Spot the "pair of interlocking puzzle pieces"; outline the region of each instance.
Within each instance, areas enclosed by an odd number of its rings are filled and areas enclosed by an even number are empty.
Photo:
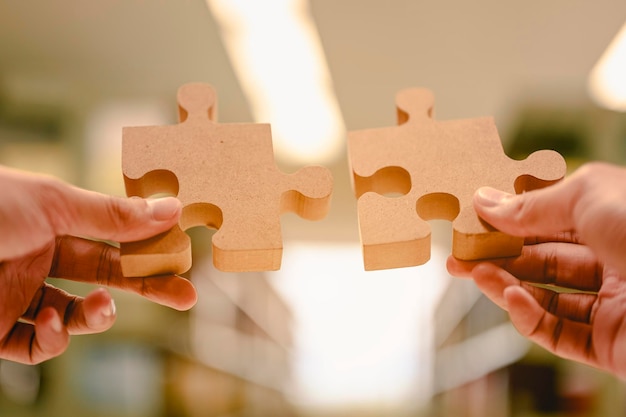
[[[329,210],[333,179],[329,170],[320,166],[308,166],[292,174],[282,173],[275,164],[269,124],[220,124],[215,121],[217,96],[209,84],[190,83],[178,89],[179,124],[167,126],[128,127],[123,129],[122,168],[128,196],[148,197],[161,193],[175,195],[183,204],[183,212],[178,226],[149,240],[121,244],[122,271],[127,276],[143,276],[186,272],[191,266],[191,241],[184,231],[191,227],[202,226],[218,229],[213,238],[213,261],[218,269],[226,271],[259,271],[280,269],[282,255],[280,214],[291,211],[306,219],[315,220],[323,218]],[[445,121],[433,120],[434,95],[427,89],[406,89],[396,95],[398,126],[348,132],[348,151],[353,188],[358,199],[358,215],[365,270],[374,270],[420,265],[430,259],[430,227],[427,220],[440,219],[453,221],[452,254],[459,259],[470,260],[519,255],[524,240],[497,231],[478,217],[472,206],[472,195],[480,186],[489,186],[508,192],[521,192],[550,185],[565,176],[565,161],[557,152],[546,150],[538,151],[518,162],[505,155],[493,117]]]

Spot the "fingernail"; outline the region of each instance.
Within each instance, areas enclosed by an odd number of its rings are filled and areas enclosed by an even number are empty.
[[[52,328],[56,333],[60,333],[62,331],[63,327],[59,316],[57,315],[59,314],[54,314],[50,322],[50,324]]]
[[[482,187],[475,193],[475,201],[479,204],[486,207],[494,207],[500,204],[512,196],[511,194],[503,192],[494,188],[488,187]]]
[[[116,308],[115,303],[113,299],[112,298],[108,306],[102,313],[104,316],[108,318],[114,316],[116,312]]]
[[[153,218],[158,221],[162,221],[169,220],[179,213],[181,208],[181,204],[179,200],[173,197],[167,197],[161,198],[148,200],[148,204],[152,214]]]

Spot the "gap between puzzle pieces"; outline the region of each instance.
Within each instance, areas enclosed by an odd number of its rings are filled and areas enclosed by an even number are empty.
[[[563,157],[555,151],[543,150],[533,153],[526,160],[516,161],[505,155],[493,117],[443,121],[433,120],[434,96],[428,89],[406,89],[396,95],[398,126],[348,132],[348,153],[353,188],[358,200],[358,215],[365,270],[376,270],[421,265],[429,260],[431,247],[429,220],[440,219],[452,221],[453,230],[452,255],[463,260],[472,260],[520,255],[523,239],[501,233],[480,219],[473,209],[472,198],[475,191],[482,186],[490,186],[509,193],[517,193],[547,186],[560,180],[565,176],[566,166]]]
[[[159,193],[174,195],[183,203],[183,211],[179,225],[167,232],[143,241],[121,244],[121,263],[124,276],[143,276],[186,272],[191,266],[191,241],[184,231],[195,226],[205,226],[219,230],[213,236],[213,258],[216,268],[225,271],[259,271],[280,269],[282,254],[281,213],[293,212],[306,219],[315,220],[323,218],[329,210],[333,181],[330,171],[322,166],[307,166],[292,174],[284,174],[275,165],[270,124],[219,124],[215,122],[217,95],[209,84],[192,83],[183,85],[178,91],[179,124],[166,126],[124,127],[122,137],[122,166],[127,196],[149,197]]]

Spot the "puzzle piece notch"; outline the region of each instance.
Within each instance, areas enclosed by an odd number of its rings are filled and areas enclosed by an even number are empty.
[[[213,238],[213,257],[216,268],[227,271],[279,270],[282,256],[280,214],[290,211],[306,219],[319,220],[328,212],[333,181],[329,170],[320,166],[305,167],[292,174],[286,174],[278,170],[273,155],[270,126],[266,124],[215,124],[217,95],[210,85],[194,83],[184,85],[177,91],[180,124],[168,126],[129,127],[123,129],[123,143],[122,162],[127,194],[148,197],[160,192],[176,195],[183,204],[183,212],[179,225],[168,232],[145,241],[122,244],[122,270],[126,276],[141,276],[184,272],[191,267],[191,241],[183,230],[200,225],[218,229]]]
[[[359,225],[366,271],[424,264],[430,257],[430,226],[426,220],[438,219],[451,220],[453,224],[453,255],[465,260],[518,255],[524,241],[499,232],[478,218],[472,206],[472,195],[480,186],[487,185],[512,193],[546,186],[559,180],[565,175],[565,162],[559,154],[553,151],[538,151],[521,161],[516,161],[505,155],[493,119],[488,117],[439,122],[431,118],[434,108],[434,95],[426,89],[409,89],[397,93],[396,101],[399,126],[348,132],[348,146],[353,186],[358,199]],[[401,192],[402,197],[388,198],[380,194]]]

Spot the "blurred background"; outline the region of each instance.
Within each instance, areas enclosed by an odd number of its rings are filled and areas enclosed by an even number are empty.
[[[406,87],[428,87],[436,94],[435,117],[441,120],[494,115],[507,155],[521,159],[536,149],[556,149],[566,157],[570,171],[588,160],[626,162],[626,56],[614,40],[626,21],[626,3],[622,0],[557,0],[546,2],[375,0],[284,0],[260,1],[196,0],[26,1],[0,0],[0,164],[51,174],[84,188],[124,196],[121,168],[121,127],[177,123],[176,89],[190,80],[210,83],[217,89],[219,122],[271,122],[277,165],[287,173],[309,164],[323,164],[332,170],[335,182],[331,212],[325,219],[313,223],[289,214],[283,216],[284,254],[280,272],[240,274],[219,272],[211,266],[211,229],[193,228],[194,267],[187,275],[199,289],[199,303],[189,312],[177,312],[114,290],[119,320],[108,333],[73,338],[65,355],[33,367],[0,360],[0,416],[186,417],[211,416],[626,416],[625,385],[609,374],[557,358],[519,337],[504,313],[479,293],[472,282],[448,277],[444,262],[450,251],[451,225],[444,221],[433,221],[433,259],[421,267],[364,273],[345,145],[346,131],[396,125],[394,95]],[[55,279],[55,284],[84,296],[91,288]]]

